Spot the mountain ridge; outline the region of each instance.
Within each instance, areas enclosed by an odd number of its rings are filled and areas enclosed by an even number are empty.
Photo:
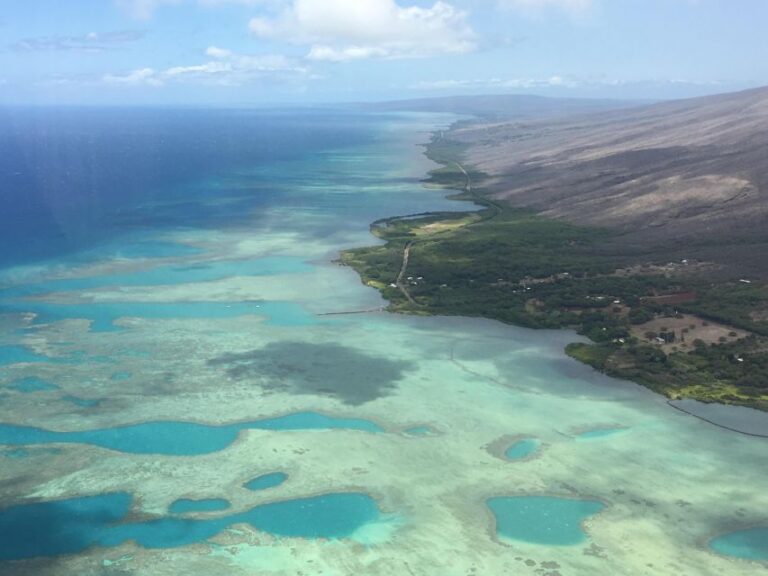
[[[456,127],[448,137],[468,146],[468,162],[490,176],[483,185],[490,197],[521,207],[531,208],[544,215],[580,224],[606,227],[621,231],[627,250],[642,253],[656,252],[712,260],[737,273],[751,272],[768,277],[768,184],[768,87],[744,91],[556,119],[482,121]]]

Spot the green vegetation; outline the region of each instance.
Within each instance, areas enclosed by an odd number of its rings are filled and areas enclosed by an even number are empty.
[[[748,405],[768,410],[768,315],[768,288],[736,281],[714,283],[694,274],[661,274],[650,269],[621,274],[636,262],[628,262],[621,249],[619,236],[608,230],[578,226],[500,204],[484,197],[479,186],[485,175],[466,168],[472,184],[470,191],[461,164],[463,151],[461,145],[439,137],[428,148],[429,156],[444,166],[432,172],[426,184],[458,190],[457,198],[473,201],[481,207],[475,212],[429,214],[383,220],[372,224],[372,232],[387,242],[382,246],[350,250],[342,254],[342,261],[356,269],[366,283],[381,290],[392,311],[414,314],[480,316],[533,328],[575,328],[595,343],[569,345],[567,354],[608,374],[636,381],[672,398],[689,397],[701,400]],[[646,323],[656,324],[659,318],[680,319],[683,313],[727,325],[709,333],[711,342],[702,340],[706,322],[676,330],[663,326],[641,331]],[[400,286],[396,283],[406,245],[411,246],[408,267]],[[732,327],[747,331],[753,335],[738,341]]]
[[[596,344],[571,344],[566,350],[569,355],[610,375],[635,381],[672,398],[693,398],[704,401],[748,405],[768,411],[768,355],[765,342],[754,335],[737,342],[725,344],[698,345],[689,353],[675,352],[668,355],[658,348],[647,344],[634,344],[622,347]]]
[[[573,358],[591,366],[600,371],[604,371],[609,360],[612,354],[612,350],[604,346],[586,344],[582,343],[574,343],[568,345],[566,349],[566,353]]]
[[[738,282],[726,282],[707,286],[700,290],[697,301],[685,307],[689,310],[703,317],[735,326],[768,337],[768,313],[768,286],[757,284],[745,284]],[[766,318],[762,321],[756,321],[762,314]]]

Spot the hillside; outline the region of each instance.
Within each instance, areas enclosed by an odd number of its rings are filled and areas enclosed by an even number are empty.
[[[469,146],[468,162],[491,177],[483,184],[489,195],[519,207],[529,207],[543,215],[586,225],[608,227],[621,232],[620,243],[628,253],[637,253],[640,260],[657,253],[659,257],[713,260],[735,275],[746,274],[768,277],[768,122],[768,87],[742,92],[550,120],[484,122],[453,131],[450,137]]]
[[[379,221],[371,229],[387,244],[347,251],[341,258],[390,301],[390,309],[402,313],[477,316],[534,328],[574,328],[594,342],[569,345],[568,354],[610,375],[635,381],[674,399],[688,398],[768,409],[768,285],[760,278],[768,276],[768,157],[768,89],[553,120],[463,122],[434,136],[426,153],[443,167],[432,172],[427,184],[458,190],[456,197],[482,205],[477,212],[441,213]]]

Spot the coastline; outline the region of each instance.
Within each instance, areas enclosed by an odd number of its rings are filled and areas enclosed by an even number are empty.
[[[479,184],[488,176],[462,164],[466,146],[446,138],[443,131],[433,133],[431,142],[425,145],[425,155],[441,167],[432,170],[423,181],[425,186],[454,190],[451,200],[472,202],[479,209],[456,212],[432,212],[381,219],[369,225],[373,234],[387,243],[382,247],[349,249],[342,252],[340,261],[356,270],[364,284],[378,289],[389,304],[385,309],[390,312],[420,315],[450,315],[487,318],[522,327],[537,328],[576,329],[592,343],[569,345],[565,351],[567,355],[609,376],[632,381],[666,397],[670,406],[682,412],[728,430],[764,438],[763,430],[768,431],[768,395],[753,397],[731,394],[732,386],[720,386],[714,393],[702,386],[667,385],[648,377],[648,373],[634,373],[609,362],[625,339],[618,336],[614,339],[594,338],[595,331],[587,330],[578,315],[565,315],[553,324],[535,321],[535,314],[519,318],[498,314],[493,310],[461,310],[448,307],[437,309],[433,304],[442,296],[412,297],[410,287],[419,292],[423,276],[407,276],[412,249],[425,243],[440,242],[454,234],[467,233],[500,215],[511,212],[536,219],[541,223],[548,220],[526,211],[503,206],[481,194]],[[692,401],[720,406],[748,409],[765,416],[765,424],[759,424],[761,432],[757,434],[737,428],[730,416],[701,415],[696,411],[683,409],[673,404],[679,401]],[[403,254],[393,282],[387,283],[387,267],[376,261],[381,254],[370,256],[372,250],[384,250],[389,248]],[[651,362],[659,362],[661,353],[642,343],[638,347],[645,353],[656,352]],[[603,332],[614,331],[616,322],[604,323],[595,328]],[[577,229],[567,224],[549,220],[547,224]],[[582,229],[604,237],[606,231],[598,229]],[[371,262],[380,268],[372,272]],[[632,336],[631,345],[637,344],[637,339]],[[615,305],[622,301],[609,298]],[[524,289],[530,291],[534,281]]]
[[[374,313],[291,326],[269,323],[263,306],[244,316],[216,319],[127,319],[119,323],[127,329],[115,334],[92,332],[86,320],[59,322],[21,332],[39,353],[47,349],[79,361],[76,365],[27,365],[14,367],[12,373],[55,376],[62,393],[7,396],[9,408],[27,423],[59,430],[103,429],[123,422],[198,419],[202,422],[250,421],[255,414],[280,415],[308,410],[380,423],[387,433],[366,434],[351,430],[246,430],[225,449],[193,457],[117,453],[91,444],[61,444],[53,455],[33,446],[25,458],[7,449],[0,479],[10,487],[3,501],[9,506],[30,501],[58,501],[84,495],[129,491],[133,496],[132,518],[163,520],[178,499],[227,499],[236,515],[260,505],[348,491],[366,493],[377,502],[383,521],[365,525],[350,542],[274,537],[246,524],[214,536],[207,542],[160,550],[129,543],[44,560],[32,559],[12,564],[11,572],[38,576],[49,564],[57,576],[85,573],[107,560],[126,571],[161,572],[170,561],[182,574],[304,572],[398,574],[406,568],[416,574],[429,574],[442,565],[453,574],[522,572],[530,575],[557,564],[563,573],[641,573],[653,562],[659,576],[675,576],[681,556],[694,571],[749,576],[751,570],[696,544],[743,522],[762,522],[757,512],[743,515],[731,505],[746,493],[757,511],[768,499],[761,487],[763,443],[728,433],[668,409],[660,397],[628,382],[617,382],[563,356],[566,343],[583,339],[565,330],[533,332],[488,319],[457,317],[413,317]],[[262,303],[273,295],[301,304],[309,314],[384,306],[378,294],[362,286],[352,272],[329,262],[341,248],[371,243],[367,223],[389,213],[482,208],[443,201],[444,190],[420,190],[417,181],[432,166],[413,148],[424,135],[411,120],[402,131],[386,130],[391,146],[342,150],[334,164],[327,157],[275,167],[275,171],[296,174],[287,187],[309,186],[309,202],[281,201],[265,222],[246,230],[182,231],[174,239],[210,239],[197,265],[230,259],[240,272],[245,261],[286,256],[289,266],[269,267],[265,276],[229,277],[213,282],[192,282],[127,289],[109,284],[93,294],[99,299],[179,302],[183,299]],[[582,527],[590,540],[578,547],[544,547],[499,539],[487,498],[521,496],[600,499],[608,506]],[[541,443],[539,456],[517,462],[498,458],[484,448],[506,436],[531,438]],[[252,479],[280,471],[290,479],[269,491],[253,492],[243,486]],[[443,214],[434,223],[447,234],[477,219]],[[99,406],[72,408],[58,401],[64,392],[102,400]],[[580,440],[578,433],[622,426],[626,432]],[[404,279],[419,271],[422,256],[418,246]],[[316,207],[331,204],[318,222]],[[395,253],[394,270],[402,261],[402,253]],[[333,194],[344,183],[346,195]],[[209,519],[203,512],[187,519]],[[475,224],[481,234],[488,222]],[[418,285],[415,298],[425,298]]]

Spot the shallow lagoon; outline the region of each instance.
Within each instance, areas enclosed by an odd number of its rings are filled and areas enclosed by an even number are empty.
[[[14,345],[9,345],[5,346],[0,346],[0,366],[19,363],[40,362],[46,362],[50,360],[49,358],[36,354],[27,348],[22,346]]]
[[[258,429],[275,431],[348,429],[376,433],[384,431],[377,424],[362,419],[338,418],[310,412],[303,412],[267,419],[222,426],[209,426],[185,422],[151,422],[129,426],[74,432],[57,432],[43,429],[5,424],[0,424],[0,445],[27,445],[57,443],[89,444],[122,452],[138,454],[161,454],[173,456],[186,456],[206,454],[223,450],[234,442],[241,430]]]
[[[522,496],[520,497],[498,497],[489,499],[487,503],[496,518],[496,530],[499,536],[509,539],[544,545],[561,546],[577,545],[586,541],[587,535],[581,525],[585,520],[601,511],[605,506],[601,501],[581,500],[543,496]]]
[[[763,561],[768,561],[768,528],[764,527],[760,527],[728,533],[718,537],[710,541],[710,547],[716,552],[723,555],[750,560]]]
[[[163,549],[179,547],[205,541],[233,524],[246,523],[270,535],[306,538],[346,538],[367,523],[376,519],[379,513],[376,504],[369,496],[362,494],[330,494],[261,505],[244,512],[202,520],[167,517],[143,522],[123,522],[130,509],[131,497],[124,493],[13,507],[0,510],[0,536],[4,540],[0,551],[0,560],[8,560],[76,553],[93,546],[114,547],[132,540],[147,549]]]
[[[538,452],[541,443],[536,439],[526,438],[515,441],[504,453],[505,457],[511,460],[518,460],[528,458]]]
[[[59,386],[37,377],[27,377],[15,381],[10,384],[8,388],[24,393],[29,393],[50,391],[57,390]]]
[[[626,432],[627,428],[617,427],[598,427],[581,432],[576,435],[577,440],[594,440],[608,438]]]
[[[284,483],[288,478],[287,474],[280,472],[266,474],[255,478],[245,483],[244,487],[249,490],[254,491],[260,491],[276,487]]]
[[[27,549],[24,555],[73,551],[64,557],[0,565],[0,571],[15,576],[81,576],[121,558],[120,570],[155,576],[173,569],[189,576],[316,573],[385,575],[407,573],[461,576],[471,572],[533,576],[554,562],[562,574],[645,575],[652,563],[654,575],[753,576],[754,563],[715,554],[701,544],[735,525],[764,525],[768,499],[764,488],[766,443],[718,429],[674,410],[648,390],[601,376],[563,356],[563,347],[578,336],[564,332],[534,332],[476,319],[403,317],[376,313],[320,318],[314,313],[378,309],[383,301],[352,272],[331,263],[341,248],[375,243],[367,224],[380,217],[458,207],[418,183],[431,166],[419,153],[431,130],[451,120],[412,116],[355,120],[355,143],[324,138],[322,153],[302,149],[275,162],[249,162],[205,179],[177,183],[178,198],[125,208],[126,237],[82,256],[70,255],[27,269],[2,272],[6,355],[0,352],[4,380],[38,377],[57,383],[68,398],[103,400],[97,404],[37,401],[37,394],[7,394],[0,405],[5,434],[19,444],[3,451],[1,510],[29,501],[74,502],[83,494],[96,494],[105,519],[116,519],[106,531],[89,520],[69,525],[71,515],[56,513],[76,541],[51,529],[49,549]],[[567,501],[604,501],[606,507],[589,517],[588,539],[579,525],[584,511],[541,505],[551,523],[495,537],[487,497],[517,498],[543,494],[568,495]],[[379,522],[367,496],[332,503],[333,520],[344,525],[321,533],[299,509],[277,509],[286,526],[253,525],[238,513],[266,505],[346,492],[374,495],[381,510],[399,517],[399,522]],[[288,425],[290,434],[262,426],[238,437],[240,423],[252,423],[255,415],[309,414],[345,414],[362,428]],[[210,512],[203,519],[166,517],[166,509],[177,498],[204,499],[212,494],[227,497],[237,514]],[[518,466],[491,454],[486,447],[524,434],[548,446],[535,459]],[[259,471],[281,470],[292,479],[274,490],[247,491],[242,483]],[[605,429],[607,424],[627,427],[633,432],[576,442],[574,432]],[[439,422],[439,434],[424,440],[405,431],[421,422]],[[60,446],[25,447],[24,442],[60,442],[63,436],[49,430],[77,431]],[[324,543],[313,536],[349,534],[356,540]],[[131,500],[124,493],[136,495],[131,510],[142,522],[122,523]],[[27,507],[18,513],[34,521],[41,509]],[[121,425],[115,422],[160,423],[160,428]],[[130,379],[113,381],[116,372],[131,372]],[[98,441],[127,452],[99,450]],[[288,309],[258,310],[270,302]],[[334,135],[346,126],[334,118]],[[252,138],[271,137],[255,129]],[[20,313],[39,312],[34,320]]]

